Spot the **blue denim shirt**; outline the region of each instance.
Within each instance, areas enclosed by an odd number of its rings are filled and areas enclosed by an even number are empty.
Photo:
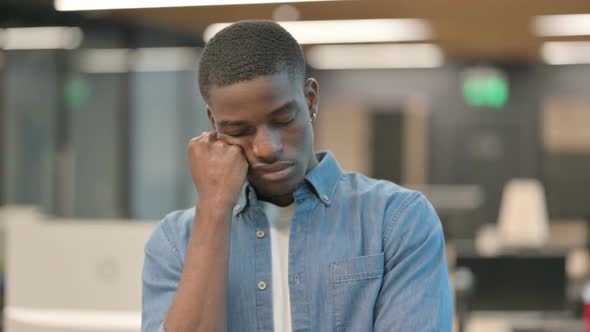
[[[446,263],[442,227],[435,211],[422,194],[404,189],[390,182],[372,179],[357,173],[342,172],[332,153],[318,153],[320,163],[306,175],[304,183],[294,192],[296,208],[291,226],[288,275],[293,331],[398,331],[402,332],[451,331],[453,308]],[[269,226],[265,213],[253,190],[246,184],[234,211],[232,220],[227,300],[228,331],[273,331],[271,248]],[[172,212],[163,219],[146,244],[143,278],[142,332],[163,331],[163,323],[178,286],[194,217],[194,209]],[[266,236],[256,237],[258,230],[263,230]],[[259,281],[264,281],[268,287],[258,287]]]

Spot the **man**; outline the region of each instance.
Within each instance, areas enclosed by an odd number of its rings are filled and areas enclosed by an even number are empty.
[[[245,21],[229,26],[217,34],[203,50],[199,71],[200,90],[207,103],[208,116],[214,130],[191,140],[188,150],[192,177],[198,194],[196,208],[172,213],[161,222],[147,243],[143,279],[143,331],[405,331],[451,331],[452,309],[441,225],[435,211],[421,194],[404,189],[392,183],[368,178],[360,174],[343,172],[331,153],[314,153],[312,125],[318,111],[319,85],[313,78],[305,79],[305,64],[301,48],[289,33],[275,23],[264,21]]]

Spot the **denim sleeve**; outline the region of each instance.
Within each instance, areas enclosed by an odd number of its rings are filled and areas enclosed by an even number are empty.
[[[142,278],[142,332],[165,332],[163,324],[170,306],[174,298],[180,279],[182,271],[182,258],[170,235],[173,234],[167,227],[173,216],[171,215],[163,220],[154,231],[147,242],[145,248],[145,254]]]
[[[374,319],[374,330],[379,331],[452,332],[453,304],[446,263],[444,237],[439,218],[428,200],[421,193],[411,193],[402,205],[390,213],[386,226],[384,236],[385,270],[382,285],[375,308]]]

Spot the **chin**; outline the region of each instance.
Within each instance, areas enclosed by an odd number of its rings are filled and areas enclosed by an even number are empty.
[[[284,182],[281,182],[253,181],[252,184],[260,196],[271,197],[283,196],[291,194],[296,190],[300,181],[288,180]]]

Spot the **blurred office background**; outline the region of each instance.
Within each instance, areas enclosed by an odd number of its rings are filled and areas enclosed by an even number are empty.
[[[191,207],[196,199],[185,153],[188,140],[210,128],[196,82],[198,56],[207,39],[225,24],[244,19],[272,19],[282,22],[304,46],[310,76],[318,78],[321,93],[320,112],[315,127],[317,149],[332,149],[343,168],[387,179],[426,193],[437,210],[444,226],[456,299],[457,331],[583,331],[581,293],[590,276],[587,223],[590,217],[590,2],[585,0],[451,1],[356,0],[224,5],[219,1],[193,1],[197,6],[172,7],[177,1],[144,1],[157,8],[129,8],[145,6],[141,1],[0,0],[0,218],[5,235],[4,300],[15,325],[4,322],[6,331],[65,331],[134,329],[137,324],[139,278],[121,276],[132,273],[122,266],[141,267],[143,241],[156,221],[172,210]],[[72,282],[56,273],[38,286],[40,293],[29,297],[27,285],[56,269],[38,263],[53,259],[73,271],[88,269],[90,273],[75,274],[80,292],[91,285],[99,290],[91,294],[112,292],[130,301],[99,299],[95,306],[90,295],[54,300],[69,291],[58,287]],[[118,328],[116,323],[84,326],[84,319],[122,322]],[[105,247],[84,245],[102,238],[114,241]],[[19,218],[37,220],[23,229]],[[62,256],[79,247],[79,257]]]

